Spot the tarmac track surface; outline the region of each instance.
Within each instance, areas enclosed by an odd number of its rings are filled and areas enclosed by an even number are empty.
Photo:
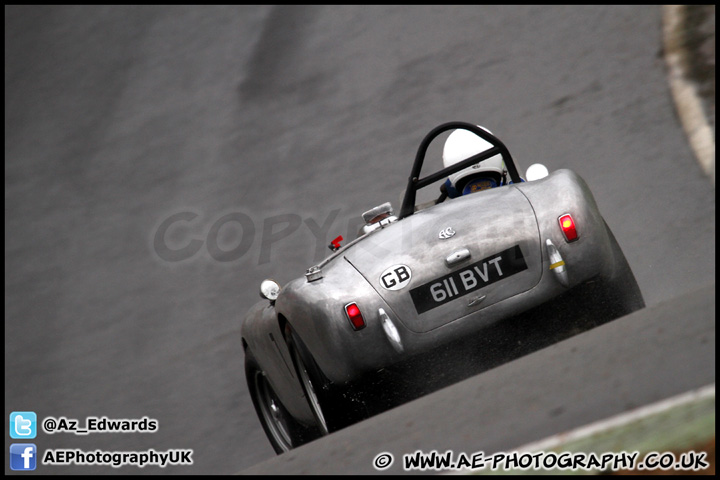
[[[715,193],[696,163],[674,113],[661,54],[661,13],[659,7],[573,6],[433,6],[5,7],[5,388],[6,422],[11,411],[35,411],[39,417],[157,418],[160,430],[153,434],[38,435],[38,449],[73,448],[127,451],[193,449],[193,466],[147,467],[137,473],[235,473],[274,456],[247,397],[239,337],[242,316],[256,300],[259,281],[270,276],[285,284],[326,253],[326,245],[338,235],[351,238],[361,212],[389,200],[396,208],[420,139],[434,126],[452,120],[475,122],[490,128],[509,148],[523,171],[532,163],[575,170],[588,182],[603,213],[623,248],[650,306],[715,282]],[[38,467],[37,473],[133,473],[136,467],[80,466]],[[657,382],[683,384],[683,380],[658,374]]]

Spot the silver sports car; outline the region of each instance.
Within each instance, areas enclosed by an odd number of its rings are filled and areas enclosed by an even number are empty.
[[[505,145],[486,129],[464,122],[451,122],[438,126],[422,139],[397,216],[388,202],[364,213],[365,224],[356,239],[341,247],[333,240],[331,254],[322,262],[307,269],[305,275],[281,287],[272,280],[263,280],[260,289],[263,300],[252,307],[241,326],[248,388],[261,423],[276,452],[281,453],[363,418],[348,387],[393,365],[422,358],[442,346],[481,336],[531,312],[542,311],[542,318],[533,322],[573,322],[575,317],[590,317],[592,327],[644,307],[643,297],[621,249],[602,216],[587,184],[574,172],[564,168],[551,173],[536,163],[521,177]],[[472,133],[488,148],[421,178],[421,170],[430,143],[445,132],[460,130]],[[488,187],[463,196],[455,184],[443,183],[438,198],[421,204],[416,200],[418,190],[450,178],[456,178],[493,159],[500,159],[502,179]],[[454,369],[453,364],[439,364],[436,368]]]

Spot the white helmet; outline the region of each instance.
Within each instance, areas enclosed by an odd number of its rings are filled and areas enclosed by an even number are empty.
[[[448,177],[449,182],[459,195],[473,192],[502,185],[507,172],[501,154],[498,154],[492,157],[453,174]],[[493,148],[491,144],[471,131],[463,129],[456,129],[447,137],[443,151],[443,163],[445,168],[452,166],[472,156]],[[477,126],[489,133],[493,133],[481,126]]]

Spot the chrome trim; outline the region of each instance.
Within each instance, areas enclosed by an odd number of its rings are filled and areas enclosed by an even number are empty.
[[[390,216],[386,218],[372,224],[368,224],[363,226],[361,231],[363,236],[364,235],[385,227],[397,221],[397,216]]]
[[[456,233],[452,227],[447,227],[439,232],[439,238],[442,239],[448,239],[454,236]]]
[[[486,298],[486,295],[481,295],[481,296],[474,298],[468,303],[468,307],[470,307],[480,303],[481,302]]]
[[[567,268],[563,259],[558,250],[550,239],[546,239],[546,246],[550,264],[549,268],[555,275],[561,285],[568,287],[569,284]]]
[[[396,327],[387,314],[383,308],[378,308],[378,314],[382,322],[383,329],[390,343],[393,347],[398,353],[402,353],[404,349],[402,343],[399,333]]]
[[[305,275],[308,282],[312,282],[320,279],[323,278],[322,269],[318,266],[314,266],[307,269]]]
[[[466,248],[464,248],[454,252],[447,257],[446,256],[445,262],[448,267],[451,267],[458,263],[459,263],[471,257],[471,252]]]
[[[378,216],[385,214],[393,215],[393,209],[390,202],[386,202],[367,211],[362,214],[362,217],[365,223],[371,223],[369,222]]]

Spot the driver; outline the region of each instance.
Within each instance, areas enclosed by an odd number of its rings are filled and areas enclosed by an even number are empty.
[[[455,198],[468,194],[504,185],[507,183],[507,171],[500,153],[490,158],[450,175],[441,188],[448,197]],[[445,168],[452,166],[472,156],[492,148],[491,144],[469,130],[457,129],[452,132],[446,140],[443,150],[443,164]],[[487,129],[480,126],[484,130],[491,132]]]

